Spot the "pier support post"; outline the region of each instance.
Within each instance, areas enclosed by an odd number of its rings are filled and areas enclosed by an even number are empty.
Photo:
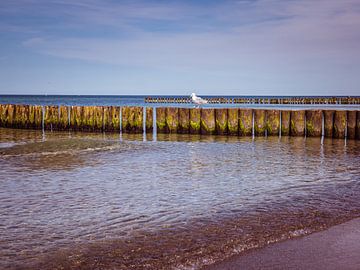
[[[266,113],[267,117],[266,118],[266,123],[267,135],[270,136],[277,136],[279,135],[280,121],[280,111],[278,110],[267,110]]]
[[[142,133],[143,131],[143,107],[122,107],[122,131],[126,133]]]
[[[152,133],[153,131],[153,108],[151,107],[146,107],[146,125],[145,123],[146,129],[146,133]]]
[[[310,137],[321,137],[322,133],[322,111],[320,110],[307,110],[306,113],[306,135]]]
[[[291,119],[290,132],[291,136],[304,136],[305,132],[305,122],[304,124],[305,116],[305,111],[291,111]]]
[[[290,134],[290,111],[281,111],[281,135],[284,136],[289,136]]]
[[[173,107],[167,107],[165,111],[166,120],[166,124],[167,130],[169,133],[177,133],[179,120],[178,109],[179,108]]]
[[[17,128],[21,128],[25,129],[29,127],[29,106],[27,105],[15,105],[15,108],[13,122],[13,127]]]
[[[44,128],[47,130],[56,130],[58,129],[59,117],[59,111],[58,106],[45,106],[44,110],[45,110],[44,124]]]
[[[360,139],[360,111],[357,111],[357,117],[356,132],[356,137],[359,141]]]
[[[59,120],[58,129],[61,130],[68,130],[69,126],[69,114],[68,107],[66,106],[60,106],[59,111],[60,111]]]
[[[254,127],[255,135],[258,136],[265,136],[266,124],[265,119],[266,115],[266,111],[264,110],[258,110],[258,109],[254,111]]]
[[[166,111],[164,107],[158,107],[160,108],[156,108],[156,119],[157,133],[167,133],[166,118]]]
[[[331,138],[333,137],[334,121],[334,111],[330,110],[324,110],[324,136],[327,137]]]
[[[239,109],[239,120],[238,124],[239,132],[239,136],[251,136],[252,134],[253,109]]]
[[[104,106],[103,121],[103,130],[107,132],[120,132],[120,112],[121,108],[116,106],[106,106],[105,108]]]
[[[336,138],[345,138],[346,120],[346,111],[335,111],[334,116],[334,128],[333,137]]]
[[[351,139],[355,139],[356,137],[356,116],[357,112],[355,111],[348,111],[347,114],[347,138]]]
[[[16,106],[11,104],[7,104],[5,105],[1,105],[3,106],[2,109],[2,125],[3,127],[7,127],[9,128],[13,127],[13,122],[15,107]]]
[[[188,134],[190,131],[190,109],[186,108],[179,108],[179,118],[178,133],[183,134]]]
[[[226,109],[215,109],[215,122],[216,134],[220,135],[224,135],[228,134],[228,125],[227,127],[228,121],[228,110]]]
[[[200,134],[201,128],[201,115],[200,111],[202,111],[198,108],[191,108],[190,111],[190,134]]]
[[[229,108],[228,111],[228,119],[227,123],[228,129],[228,134],[231,135],[238,135],[239,131],[238,124],[239,126],[238,111],[240,111],[236,108]]]
[[[215,113],[214,109],[206,109],[202,108],[201,111],[201,134],[206,135],[211,135],[216,133],[215,124]]]
[[[29,108],[29,128],[36,129],[41,129],[42,119],[42,110],[41,106],[37,105],[30,105]]]
[[[83,107],[79,106],[73,106],[71,107],[70,116],[70,124],[71,130],[72,130],[76,131],[81,130],[83,114]]]

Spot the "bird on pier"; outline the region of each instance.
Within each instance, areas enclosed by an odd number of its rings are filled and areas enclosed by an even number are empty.
[[[198,108],[200,105],[207,104],[208,102],[207,100],[203,99],[200,97],[196,96],[195,92],[194,94],[193,92],[191,95],[192,103],[193,101],[194,105],[195,103]]]

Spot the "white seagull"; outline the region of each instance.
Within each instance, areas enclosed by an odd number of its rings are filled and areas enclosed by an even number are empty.
[[[205,104],[209,103],[208,102],[207,100],[203,99],[200,97],[196,96],[195,92],[194,94],[193,92],[191,95],[192,102],[198,106]]]

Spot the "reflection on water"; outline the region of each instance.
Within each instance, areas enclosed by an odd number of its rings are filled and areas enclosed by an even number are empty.
[[[37,268],[87,268],[156,269],[183,268],[187,266],[199,267],[243,250],[287,238],[305,234],[359,216],[360,211],[360,150],[358,141],[330,140],[325,139],[321,145],[320,138],[249,138],[185,135],[157,135],[157,141],[153,141],[152,135],[99,134],[46,133],[45,141],[40,131],[32,131],[0,129],[0,213],[0,268],[19,267],[35,263]]]

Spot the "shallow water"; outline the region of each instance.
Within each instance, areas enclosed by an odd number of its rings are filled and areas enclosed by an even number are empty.
[[[265,138],[212,137],[185,135],[157,135],[156,140],[150,135],[62,133],[22,130],[0,129],[0,269],[37,267],[42,269],[69,268],[167,269],[194,269],[250,248],[263,246],[269,243],[313,232],[359,216],[360,212],[360,141],[348,141],[316,138],[273,137]]]

